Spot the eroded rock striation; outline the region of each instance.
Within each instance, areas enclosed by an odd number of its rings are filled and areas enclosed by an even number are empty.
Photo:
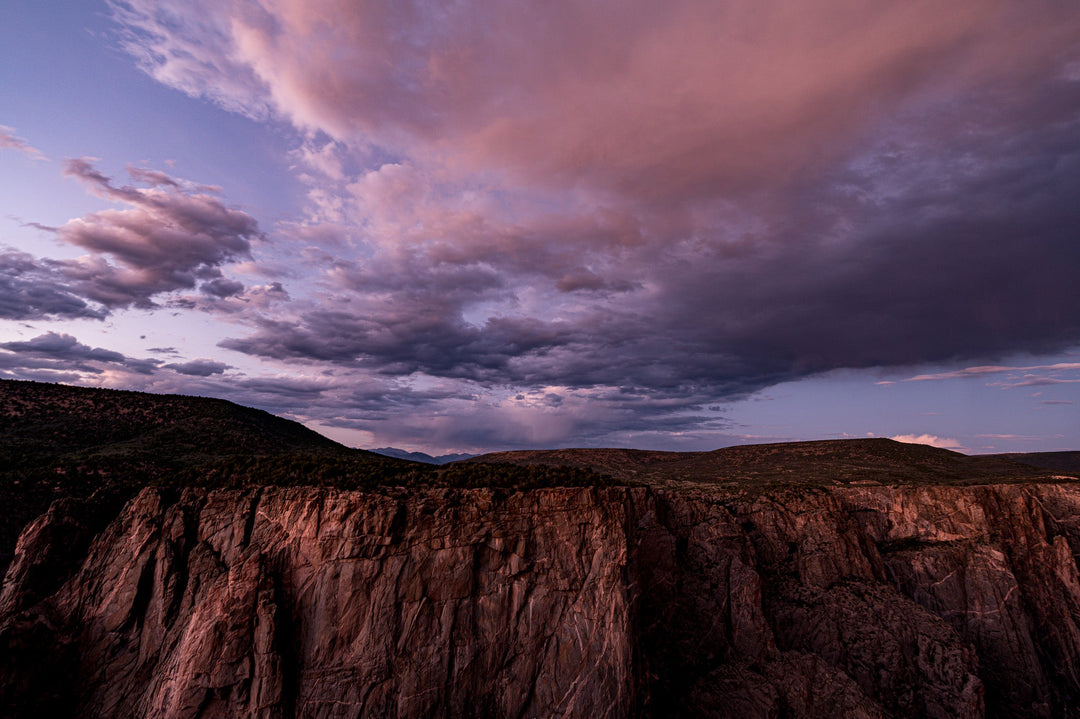
[[[971,486],[879,486],[749,491],[720,487],[678,491],[643,487],[550,488],[530,491],[443,489],[365,493],[322,488],[268,488],[248,490],[144,490],[91,543],[75,502],[59,503],[24,530],[0,595],[0,703],[10,716],[157,717],[670,717],[1068,717],[1080,703],[1080,485],[1021,483]]]

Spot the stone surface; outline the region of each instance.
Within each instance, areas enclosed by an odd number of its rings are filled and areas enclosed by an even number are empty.
[[[1014,484],[970,487],[880,486],[746,492],[722,487],[689,491],[613,487],[512,491],[443,489],[375,494],[308,488],[168,493],[146,489],[86,546],[87,525],[74,503],[59,504],[25,529],[0,596],[0,703],[10,716],[153,717],[627,717],[1069,717],[1080,703],[1080,487],[1064,484]]]

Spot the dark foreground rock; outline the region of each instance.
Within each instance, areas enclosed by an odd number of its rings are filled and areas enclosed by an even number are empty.
[[[308,488],[168,493],[146,489],[88,545],[86,524],[74,502],[59,504],[24,530],[0,595],[0,705],[9,716],[156,717],[668,717],[1069,717],[1080,703],[1080,487],[1069,484],[1013,484],[963,487],[850,487],[741,493],[730,489],[679,491],[613,487],[514,491],[445,489],[379,494]]]

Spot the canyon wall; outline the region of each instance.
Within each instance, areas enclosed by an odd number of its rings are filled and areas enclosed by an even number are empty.
[[[719,487],[680,491],[632,487],[542,489],[533,491],[438,489],[375,494],[310,488],[165,492],[146,489],[95,537],[76,501],[60,502],[24,530],[0,595],[0,703],[10,716],[157,717],[670,717],[1069,717],[1080,702],[1080,487],[1069,484],[1003,484],[971,487],[923,486],[748,491]]]

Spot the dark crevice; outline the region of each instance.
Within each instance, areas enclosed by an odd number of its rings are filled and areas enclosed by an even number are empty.
[[[295,620],[293,609],[284,581],[280,573],[275,571],[272,575],[273,591],[273,600],[276,607],[274,644],[280,660],[281,682],[281,717],[287,718],[296,716],[301,677],[301,664],[298,649],[300,645],[299,627]]]
[[[245,522],[242,544],[245,548],[249,545],[257,513],[257,508],[264,492],[264,488],[260,487],[253,493],[251,497]]]
[[[135,593],[129,613],[123,629],[127,630],[133,626],[141,630],[146,617],[146,613],[150,603],[154,586],[154,578],[156,566],[156,562],[152,557],[147,559],[140,573]]]

